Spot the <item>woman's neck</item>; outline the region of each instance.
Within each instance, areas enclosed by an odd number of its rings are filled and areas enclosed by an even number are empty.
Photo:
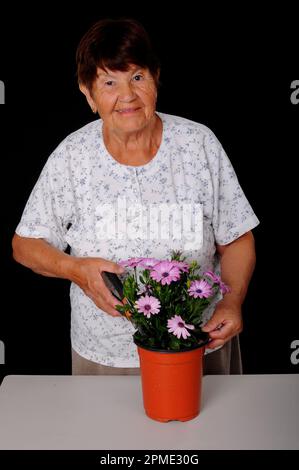
[[[103,124],[103,137],[105,145],[110,154],[120,163],[132,165],[136,166],[144,164],[150,161],[156,154],[161,144],[163,127],[162,124],[161,119],[155,114],[149,125],[144,128],[132,133],[122,133],[116,130],[108,130]]]

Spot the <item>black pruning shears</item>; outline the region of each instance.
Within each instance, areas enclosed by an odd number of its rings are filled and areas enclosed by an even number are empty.
[[[123,285],[121,281],[118,276],[114,273],[111,273],[106,271],[102,271],[102,276],[105,283],[108,288],[114,297],[115,297],[121,302],[123,302],[124,298],[123,289]],[[126,315],[120,312],[123,316],[127,316],[125,317],[130,320],[134,327],[136,327],[142,334],[142,330],[141,326],[137,326],[133,320]]]
[[[106,271],[102,271],[102,276],[105,283],[108,288],[114,297],[115,297],[121,302],[122,302],[124,298],[123,291],[123,285],[121,281],[118,276],[114,273],[111,273]]]
[[[114,273],[111,273],[106,271],[102,271],[102,276],[105,283],[108,288],[114,297],[115,297],[121,302],[123,302],[124,298],[123,289],[123,285],[121,281],[118,276]],[[144,334],[142,327],[139,325],[137,326],[135,322],[129,317],[127,317],[127,315],[120,312],[124,317],[125,315],[127,319],[130,320],[133,325],[136,329],[138,329],[141,334]]]

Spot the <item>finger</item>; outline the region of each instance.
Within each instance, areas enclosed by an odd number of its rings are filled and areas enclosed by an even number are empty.
[[[99,289],[97,289],[97,292],[98,296],[102,297],[104,301],[112,306],[118,305],[121,303],[120,302],[111,292],[105,283],[102,278],[100,278],[99,283]]]
[[[214,340],[207,344],[206,348],[211,349],[213,349],[224,345],[225,341],[224,340],[216,339],[218,340]]]
[[[125,271],[124,267],[114,262],[113,262],[106,260],[102,260],[101,265],[100,272],[105,271],[117,274],[121,274],[125,272]]]
[[[106,313],[114,317],[122,317],[122,314],[119,312],[109,304],[105,302],[101,302],[100,305],[98,302],[98,307]]]
[[[92,295],[91,297],[95,304],[101,309],[113,316],[122,316],[120,312],[114,308],[116,304],[117,305],[124,305],[116,299],[110,292],[107,288],[106,290],[108,295],[103,294],[103,290],[102,292],[101,290],[99,294]]]
[[[227,323],[228,324],[221,324],[214,330],[209,332],[209,336],[214,339],[224,339],[229,336],[233,334],[233,328],[231,324]]]
[[[124,305],[112,295],[111,294],[112,299],[110,302],[110,298],[107,302],[106,300],[105,303],[108,307],[109,305],[110,310],[117,313],[118,316],[122,316],[122,314],[115,309],[116,304],[117,305],[122,305],[120,306]]]
[[[202,331],[206,332],[210,332],[216,329],[222,322],[224,320],[223,315],[220,315],[214,314],[212,318],[202,327]]]

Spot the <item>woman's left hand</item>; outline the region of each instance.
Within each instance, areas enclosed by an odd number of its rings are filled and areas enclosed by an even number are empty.
[[[241,309],[241,305],[237,302],[229,298],[228,294],[218,303],[212,317],[211,318],[202,329],[204,332],[208,332],[211,340],[207,347],[213,349],[223,345],[233,337],[242,331],[243,325]]]

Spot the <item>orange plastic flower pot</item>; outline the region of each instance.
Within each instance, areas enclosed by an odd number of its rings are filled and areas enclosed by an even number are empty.
[[[184,352],[169,351],[165,352],[146,349],[136,343],[140,359],[141,375],[144,407],[147,415],[154,420],[165,422],[173,420],[184,421],[190,420],[196,417],[200,413],[202,381],[202,369],[204,350],[204,345],[198,347],[194,349]]]

